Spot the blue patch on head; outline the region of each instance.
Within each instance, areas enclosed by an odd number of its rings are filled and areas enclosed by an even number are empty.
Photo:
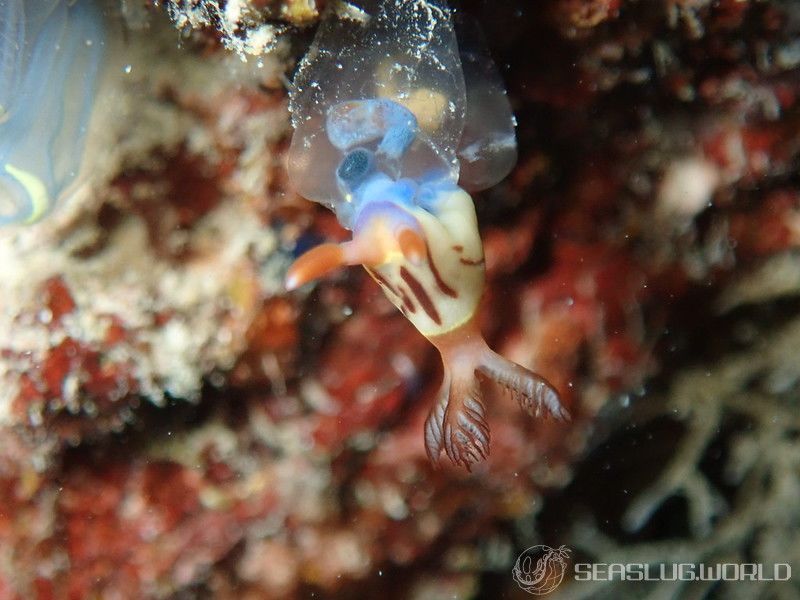
[[[418,189],[417,183],[410,179],[403,179],[395,181],[380,172],[370,177],[355,190],[354,198],[355,212],[359,214],[373,204],[392,204],[408,208],[414,205]]]

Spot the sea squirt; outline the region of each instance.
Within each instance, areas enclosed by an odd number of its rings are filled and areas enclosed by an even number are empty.
[[[466,190],[479,190],[495,184],[509,172],[516,159],[515,121],[502,82],[476,27],[463,22],[458,43],[452,11],[443,0],[334,1],[297,73],[289,96],[294,130],[288,161],[290,180],[300,194],[331,207],[342,225],[353,232],[353,239],[342,244],[324,243],[301,256],[288,271],[286,285],[290,290],[345,265],[362,264],[397,308],[440,350],[444,374],[441,389],[425,425],[425,445],[434,464],[442,453],[466,468],[488,456],[490,438],[479,375],[508,389],[530,415],[546,412],[564,420],[568,416],[555,389],[543,378],[490,350],[478,328],[476,314],[484,286],[484,255],[473,202]]]
[[[100,6],[93,0],[0,0],[0,225],[33,223],[47,214],[76,180],[80,170],[88,124],[92,108],[105,45],[104,21]]]

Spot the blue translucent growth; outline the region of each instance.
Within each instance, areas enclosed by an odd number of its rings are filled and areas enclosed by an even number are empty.
[[[500,76],[476,24],[453,13],[445,0],[350,0],[330,3],[309,51],[299,65],[290,90],[290,108],[294,133],[286,162],[293,190],[332,209],[343,226],[352,230],[359,203],[369,196],[359,189],[368,182],[381,177],[410,180],[421,189],[449,182],[471,192],[489,187],[505,177],[516,161],[515,119]]]
[[[416,118],[412,112],[403,106],[393,101],[384,99],[367,99],[339,103],[329,109],[326,121],[327,134],[332,144],[341,151],[378,140],[377,153],[395,161],[400,159],[417,135],[419,130]]]
[[[373,151],[377,169],[397,178],[408,178],[418,181],[434,170],[454,181],[458,180],[457,147],[463,127],[465,95],[457,44],[449,8],[444,0],[350,0],[342,2],[330,2],[313,44],[299,66],[290,91],[290,109],[295,130],[288,156],[288,170],[293,189],[305,197],[322,203],[333,209],[345,227],[352,228],[350,199],[335,172],[346,153],[359,146]]]
[[[376,169],[395,178],[400,176],[400,160],[419,134],[416,117],[408,109],[393,101],[384,99],[369,99],[338,103],[329,109],[326,119],[326,131],[331,144],[345,154],[336,170],[337,183],[344,198],[352,202],[354,190]]]
[[[336,176],[340,191],[347,203],[339,207],[337,214],[341,220],[352,224],[369,203],[388,203],[412,206],[417,188],[417,183],[407,178],[400,178],[400,161],[420,133],[416,117],[405,107],[393,101],[384,99],[368,99],[338,103],[329,109],[326,120],[326,131],[331,144],[344,154],[336,170]]]
[[[104,49],[104,22],[99,6],[92,0],[0,0],[0,225],[33,223],[47,214],[75,181],[80,169],[86,132],[95,94],[96,84]]]

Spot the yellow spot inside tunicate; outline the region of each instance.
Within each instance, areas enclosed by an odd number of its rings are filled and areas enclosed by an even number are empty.
[[[40,179],[27,171],[17,168],[10,164],[4,166],[5,171],[18,181],[30,198],[31,210],[31,214],[25,219],[24,224],[30,224],[40,219],[50,206],[50,202],[46,187]]]
[[[422,130],[428,132],[432,132],[440,128],[443,122],[448,101],[446,96],[433,90],[425,89],[420,89],[410,93],[406,98],[400,100],[400,103],[410,110],[416,117],[419,125]]]
[[[375,70],[375,80],[379,82],[378,93],[380,97],[387,98],[399,103],[412,112],[415,116],[421,129],[429,133],[433,132],[442,126],[448,104],[448,97],[440,92],[433,89],[423,88],[417,89],[410,92],[401,92],[397,80],[398,76],[404,72],[403,66],[393,63],[383,63]]]

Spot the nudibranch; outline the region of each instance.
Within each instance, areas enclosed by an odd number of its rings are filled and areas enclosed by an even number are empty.
[[[33,223],[45,215],[78,175],[98,75],[104,51],[104,23],[101,9],[94,0],[0,0],[0,225]]]
[[[435,464],[443,450],[454,463],[467,467],[488,457],[490,438],[478,373],[510,390],[529,414],[538,415],[544,410],[561,420],[568,417],[556,391],[544,378],[498,355],[487,346],[475,320],[484,285],[484,255],[473,202],[468,192],[492,186],[506,175],[516,160],[515,122],[499,75],[475,28],[458,22],[459,43],[451,11],[442,0],[399,0],[374,2],[340,2],[333,5],[299,67],[289,95],[294,131],[287,164],[292,184],[301,195],[331,207],[341,224],[353,232],[352,240],[339,244],[325,243],[300,256],[287,272],[286,287],[291,290],[345,265],[363,265],[391,301],[441,353],[444,373],[442,386],[425,426],[426,451]]]

